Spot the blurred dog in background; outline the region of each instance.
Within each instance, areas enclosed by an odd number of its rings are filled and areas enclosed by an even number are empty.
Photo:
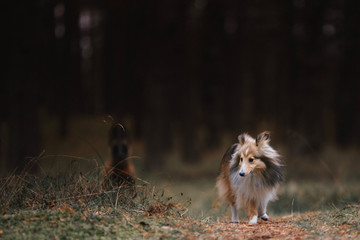
[[[117,123],[111,126],[109,133],[109,140],[110,158],[105,164],[106,171],[105,176],[114,184],[121,186],[125,186],[135,188],[135,169],[129,157],[129,141],[126,132],[124,128],[121,124]]]

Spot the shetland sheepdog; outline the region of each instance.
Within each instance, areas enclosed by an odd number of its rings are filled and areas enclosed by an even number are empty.
[[[109,138],[110,160],[106,162],[105,166],[106,168],[106,174],[109,179],[114,183],[118,185],[122,185],[133,186],[135,185],[135,170],[134,166],[129,158],[129,152],[128,139],[124,127],[120,124],[113,124],[110,130],[109,134]]]
[[[270,200],[276,199],[276,193],[279,186],[283,179],[283,164],[277,151],[272,148],[269,144],[270,140],[270,136],[269,132],[262,132],[255,139],[245,133],[238,136],[238,143],[233,144],[224,155],[221,162],[219,175],[216,182],[216,187],[219,198],[231,206],[232,216],[232,222],[239,222],[238,209],[247,209],[249,220],[249,224],[256,224],[259,217],[264,220],[268,220],[268,216],[266,212],[267,205]]]

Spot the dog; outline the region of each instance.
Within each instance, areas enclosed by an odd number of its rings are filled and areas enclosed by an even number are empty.
[[[112,125],[109,132],[109,138],[110,160],[106,162],[105,168],[107,169],[105,174],[108,178],[113,183],[119,186],[126,186],[135,187],[135,168],[131,161],[129,157],[129,147],[128,138],[126,132],[124,128],[121,124],[117,123]]]
[[[226,152],[223,157],[221,162],[219,174],[217,178],[216,185],[217,193],[219,198],[231,206],[232,216],[232,222],[239,222],[238,209],[247,209],[249,220],[248,224],[256,224],[259,217],[264,220],[268,220],[269,218],[266,212],[267,205],[270,200],[275,200],[277,191],[280,184],[283,180],[283,164],[277,151],[272,148],[269,144],[270,140],[270,132],[262,132],[255,139],[246,133],[242,134],[238,136],[238,143],[233,144]]]

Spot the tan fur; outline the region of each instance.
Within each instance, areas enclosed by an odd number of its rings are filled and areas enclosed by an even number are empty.
[[[247,202],[248,215],[249,219],[251,219],[255,216],[257,216],[257,212],[256,203],[254,200],[251,200]]]
[[[125,174],[135,179],[136,177],[135,167],[134,166],[129,159],[126,159],[127,162],[128,160],[128,166],[122,169],[116,168],[116,163],[110,158],[109,160],[105,162],[104,176],[108,176],[115,175],[117,176]]]
[[[229,168],[229,164],[231,159],[231,155],[225,155],[222,160],[221,162],[220,169],[220,174],[217,179],[217,183],[216,184],[219,191],[220,199],[230,204],[230,205],[234,205],[235,203],[235,199],[234,194],[231,188],[230,177]]]

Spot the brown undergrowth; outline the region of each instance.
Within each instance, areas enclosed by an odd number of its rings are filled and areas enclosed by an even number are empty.
[[[0,179],[0,214],[11,214],[23,210],[47,210],[72,209],[75,211],[90,210],[97,212],[99,208],[106,209],[119,212],[141,214],[150,216],[157,215],[177,214],[181,216],[187,211],[186,207],[191,203],[190,199],[185,198],[182,193],[174,196],[165,196],[164,191],[153,186],[144,180],[138,179],[135,186],[130,186],[126,184],[120,184],[115,183],[108,178],[100,175],[103,170],[101,169],[85,174],[69,171],[66,175],[62,174],[55,177],[46,175],[39,176],[28,174],[28,170],[35,164],[39,158],[35,158],[31,160],[22,173],[10,176]]]

